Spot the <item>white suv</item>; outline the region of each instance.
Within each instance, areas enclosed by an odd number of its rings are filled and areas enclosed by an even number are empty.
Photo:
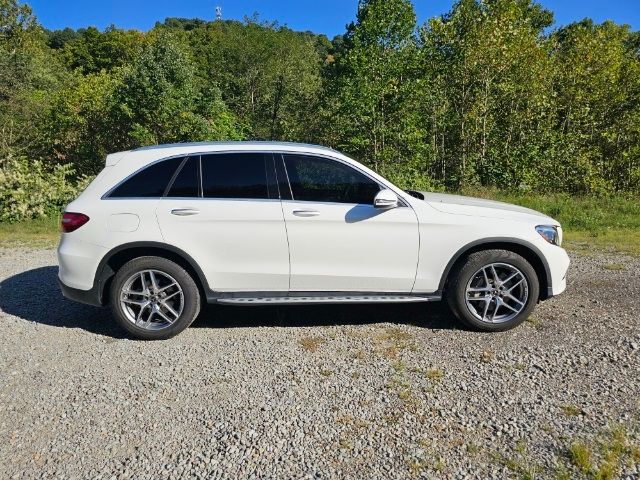
[[[107,155],[105,168],[64,213],[58,254],[60,287],[67,298],[94,305],[110,304],[119,323],[134,336],[144,339],[164,339],[183,331],[196,318],[203,302],[238,305],[403,302],[428,302],[446,298],[457,317],[474,328],[492,331],[508,330],[525,320],[537,303],[565,290],[569,257],[561,247],[562,231],[557,221],[535,211],[503,203],[451,195],[401,190],[371,170],[336,151],[319,146],[264,142],[223,142],[155,146]]]

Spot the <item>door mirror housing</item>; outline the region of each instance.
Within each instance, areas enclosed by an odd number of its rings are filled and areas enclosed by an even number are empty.
[[[388,189],[382,189],[375,196],[373,204],[375,208],[386,209],[395,208],[399,206],[399,200],[397,195],[392,191]]]

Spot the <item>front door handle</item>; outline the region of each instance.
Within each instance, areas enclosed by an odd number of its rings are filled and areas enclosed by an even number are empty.
[[[306,209],[304,210],[293,210],[293,215],[301,217],[314,217],[320,215],[320,212],[316,210]]]
[[[173,209],[171,210],[171,214],[179,216],[187,216],[196,215],[200,213],[201,212],[197,209],[193,208],[176,208],[178,209]]]

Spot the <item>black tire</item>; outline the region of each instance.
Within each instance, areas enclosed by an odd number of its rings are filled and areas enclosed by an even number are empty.
[[[447,301],[451,309],[458,319],[467,325],[477,330],[494,332],[508,330],[517,326],[527,319],[534,309],[539,297],[539,281],[535,270],[528,261],[521,256],[513,252],[505,250],[486,250],[473,253],[456,264],[449,276],[449,280],[445,292]],[[526,279],[527,297],[523,307],[515,317],[501,323],[490,323],[475,316],[467,305],[467,286],[473,277],[484,267],[497,263],[515,267]],[[501,307],[503,311],[511,312],[505,307]],[[514,305],[519,308],[521,306],[510,301]],[[483,313],[482,318],[490,318]],[[495,308],[496,303],[490,304]],[[484,305],[480,299],[480,306]]]
[[[110,303],[113,314],[120,326],[136,338],[143,340],[161,340],[170,338],[178,334],[190,326],[199,313],[201,306],[201,297],[199,289],[191,275],[183,268],[174,262],[165,258],[152,256],[145,256],[136,258],[128,262],[118,270],[111,285],[110,294]],[[128,318],[121,304],[121,291],[126,282],[134,275],[145,270],[153,270],[170,276],[179,286],[182,291],[183,307],[178,318],[166,327],[154,330],[139,327]]]

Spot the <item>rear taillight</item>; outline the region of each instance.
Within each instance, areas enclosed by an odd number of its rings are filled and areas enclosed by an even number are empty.
[[[62,217],[61,222],[61,229],[63,233],[68,233],[72,232],[76,230],[88,222],[90,219],[87,215],[80,213],[69,212],[65,212]]]

